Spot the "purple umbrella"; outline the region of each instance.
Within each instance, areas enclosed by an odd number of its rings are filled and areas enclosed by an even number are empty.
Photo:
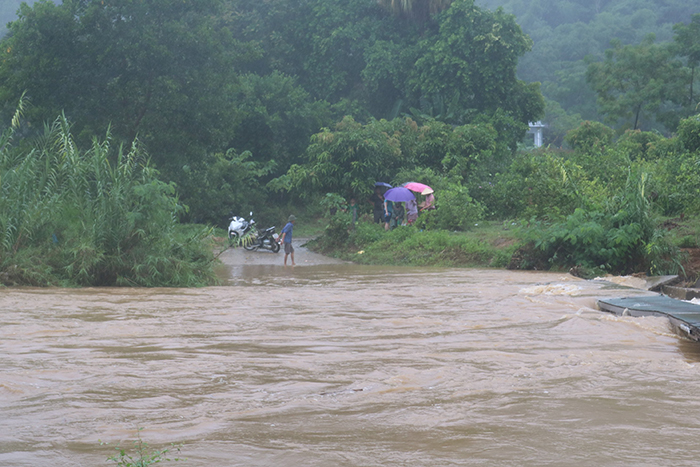
[[[415,199],[415,195],[409,189],[402,187],[396,187],[386,191],[384,195],[384,199],[394,202],[404,202],[409,201]]]

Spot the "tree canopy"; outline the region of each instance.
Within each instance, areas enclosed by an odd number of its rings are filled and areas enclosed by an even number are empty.
[[[408,114],[458,125],[494,120],[493,126],[514,147],[527,128],[527,122],[541,117],[544,107],[538,86],[518,80],[515,73],[518,60],[532,45],[509,13],[481,9],[471,0],[416,2],[411,11],[426,9],[430,21],[409,21],[384,9],[379,3],[360,0],[278,0],[266,2],[247,0],[66,0],[60,4],[40,0],[31,6],[23,4],[0,49],[0,99],[8,116],[24,91],[31,104],[25,115],[35,124],[51,120],[63,111],[72,124],[77,141],[85,142],[111,128],[112,137],[129,144],[137,136],[165,177],[183,186],[193,186],[193,167],[211,155],[233,150],[237,154],[250,153],[251,160],[265,165],[268,180],[279,176],[301,160],[312,135],[349,115],[359,122]]]
[[[619,119],[632,120],[632,129],[637,129],[640,123],[640,119],[647,115],[656,113],[667,102],[679,104],[683,96],[682,87],[685,82],[680,61],[671,59],[672,55],[667,47],[654,45],[654,37],[650,37],[641,44],[622,46],[618,41],[614,48],[607,50],[604,62],[593,63],[588,67],[587,78],[593,89],[599,94],[598,102],[601,109],[611,123],[616,123]]]
[[[700,12],[700,0],[652,0],[476,0],[479,6],[494,9],[500,7],[516,16],[517,21],[533,41],[532,51],[525,54],[518,63],[518,76],[527,82],[538,81],[542,83],[542,92],[545,98],[559,105],[550,105],[545,121],[550,123],[556,120],[562,123],[561,112],[565,112],[572,124],[583,119],[604,121],[604,110],[597,106],[597,95],[586,78],[587,64],[591,61],[602,61],[613,40],[617,40],[621,46],[641,44],[649,34],[655,34],[658,46],[665,46],[673,42],[679,22],[687,25],[692,15]],[[666,131],[673,130],[677,120],[662,118],[663,125],[653,119],[645,121],[646,128]],[[682,110],[677,106],[673,110],[684,116],[691,115],[693,105],[686,104]],[[546,132],[545,137],[549,140],[561,138],[561,130]],[[662,108],[661,113],[671,110]]]

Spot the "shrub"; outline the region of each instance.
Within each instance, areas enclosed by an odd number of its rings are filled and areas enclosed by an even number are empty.
[[[157,173],[148,163],[137,142],[125,153],[122,148],[112,151],[109,136],[102,142],[94,141],[92,148],[83,153],[74,144],[66,118],[58,118],[44,137],[32,145],[28,144],[14,148],[10,143],[12,131],[7,133],[0,145],[0,281],[7,284],[106,286],[111,285],[150,286],[190,286],[216,282],[212,267],[212,250],[203,242],[210,229],[202,228],[195,234],[184,235],[177,228],[177,216],[183,209],[175,195],[175,186],[158,180]]]
[[[646,159],[650,156],[655,157],[654,149],[657,144],[666,138],[656,132],[644,132],[640,130],[627,130],[618,140],[618,147],[628,155],[631,160],[640,159]]]
[[[588,151],[604,149],[612,144],[614,136],[614,130],[601,123],[593,121],[583,121],[578,128],[569,131],[564,138],[565,141],[572,149],[586,152]]]
[[[685,149],[689,152],[697,152],[700,148],[700,115],[696,115],[683,120],[679,124],[677,132],[679,140]]]
[[[343,197],[335,193],[326,193],[326,195],[321,199],[320,204],[323,209],[324,215],[333,215],[339,211],[347,208],[347,203]]]
[[[364,222],[358,222],[349,236],[349,243],[360,249],[365,247],[368,245],[378,241],[384,237],[386,233],[383,225],[374,223]]]
[[[328,224],[325,229],[323,234],[317,241],[319,248],[323,251],[334,249],[343,248],[348,242],[352,220],[350,213],[342,211],[331,217]]]
[[[572,162],[564,160],[554,152],[545,150],[541,151],[519,153],[507,171],[494,177],[493,185],[479,189],[480,193],[487,204],[489,212],[498,213],[502,218],[515,217],[537,217],[558,218],[569,214],[582,204],[581,186],[583,178],[580,168]]]
[[[180,452],[182,444],[171,444],[170,448],[159,450],[151,448],[148,443],[142,440],[140,433],[144,428],[139,427],[137,431],[137,438],[133,443],[131,453],[124,448],[117,446],[113,447],[119,453],[106,459],[115,463],[119,467],[146,467],[155,464],[171,461],[180,461],[185,459],[167,457],[171,451]],[[100,441],[100,445],[110,445],[101,441]]]
[[[420,214],[416,223],[416,227],[424,229],[433,229],[456,230],[463,231],[468,229],[484,217],[484,208],[480,203],[476,202],[469,196],[467,188],[459,185],[450,185],[448,189],[440,191],[436,196],[435,205],[437,209],[430,211],[424,211]]]
[[[576,266],[593,269],[599,269],[614,273],[629,273],[643,271],[658,274],[676,272],[680,266],[680,258],[678,249],[670,245],[665,239],[662,231],[657,230],[650,203],[645,192],[648,176],[645,172],[638,175],[631,175],[624,190],[611,199],[603,209],[595,210],[577,209],[564,220],[547,226],[540,222],[533,223],[523,231],[523,239],[531,242],[553,266],[567,267]]]

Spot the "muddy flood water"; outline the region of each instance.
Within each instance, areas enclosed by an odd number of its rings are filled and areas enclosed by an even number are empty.
[[[142,439],[155,448],[182,442],[183,466],[605,466],[697,466],[700,434],[700,346],[674,335],[665,319],[617,317],[596,310],[596,298],[647,293],[600,281],[584,281],[564,274],[494,270],[368,267],[325,260],[299,248],[296,268],[282,267],[282,254],[230,251],[222,256],[227,285],[200,289],[8,289],[0,291],[0,466],[102,466],[114,451],[102,442],[130,447],[140,426]]]

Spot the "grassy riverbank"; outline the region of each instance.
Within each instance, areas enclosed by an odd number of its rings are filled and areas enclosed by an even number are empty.
[[[309,249],[330,256],[362,264],[378,264],[393,265],[527,269],[572,271],[576,275],[587,277],[608,273],[603,269],[580,267],[580,265],[552,262],[541,256],[536,246],[526,239],[526,232],[533,226],[519,221],[480,221],[467,232],[451,232],[442,230],[422,231],[413,227],[401,227],[387,233],[383,227],[366,221],[358,223],[354,229],[346,229],[346,223],[340,219],[329,221],[324,231],[306,245]],[[659,235],[663,234],[668,244],[681,250],[679,257],[681,268],[678,272],[690,281],[696,279],[700,273],[700,218],[691,217],[661,219],[658,228]],[[646,266],[641,262],[636,269],[632,269],[627,273],[644,273]]]
[[[505,268],[519,245],[512,224],[500,222],[481,222],[468,232],[422,231],[413,227],[400,227],[387,233],[383,226],[367,222],[359,222],[354,229],[344,230],[344,225],[338,225],[331,221],[323,234],[307,244],[310,249],[327,255],[362,264],[379,264],[423,266],[476,267]]]

